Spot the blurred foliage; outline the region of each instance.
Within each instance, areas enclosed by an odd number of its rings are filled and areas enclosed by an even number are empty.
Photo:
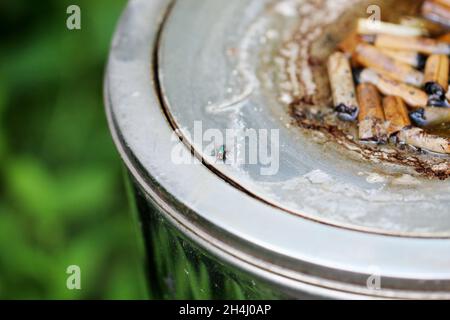
[[[126,0],[43,0],[33,4],[24,0],[2,0],[0,7],[0,154],[0,298],[86,299],[91,298],[129,299],[146,297],[143,273],[138,253],[139,245],[127,200],[127,192],[123,183],[123,170],[108,131],[102,101],[102,77],[111,37],[118,18]],[[66,8],[74,3],[80,6],[82,17],[82,30],[69,31],[66,27]],[[71,291],[66,288],[66,268],[73,264],[81,266],[82,291]]]

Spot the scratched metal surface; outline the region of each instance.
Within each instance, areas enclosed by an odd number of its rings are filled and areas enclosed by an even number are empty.
[[[228,178],[253,195],[292,214],[340,227],[377,233],[416,237],[450,237],[450,181],[427,180],[406,175],[404,170],[350,159],[347,152],[331,143],[319,143],[311,136],[290,125],[290,119],[285,105],[279,102],[278,79],[276,60],[280,47],[298,25],[297,16],[292,12],[297,2],[301,5],[309,1],[295,0],[280,1],[274,6],[271,1],[233,0],[229,1],[184,0],[176,2],[165,24],[160,44],[159,57],[159,74],[166,105],[173,122],[181,131],[183,136],[204,158],[216,172]],[[239,156],[245,149],[244,136],[247,129],[278,129],[280,137],[279,151],[279,172],[269,176],[260,175],[264,164],[249,165]],[[224,164],[213,157],[207,147],[209,143],[194,138],[194,122],[201,120],[203,132],[209,129],[235,129],[235,144],[229,146],[231,157],[237,157],[237,162]]]

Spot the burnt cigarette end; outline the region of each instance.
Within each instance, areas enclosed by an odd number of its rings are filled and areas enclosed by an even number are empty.
[[[418,54],[417,63],[417,68],[420,70],[424,70],[425,66],[426,66],[427,56],[423,54]]]
[[[423,127],[441,127],[450,123],[450,108],[445,108],[427,107],[414,111],[416,112],[411,112],[410,117],[418,126]]]
[[[431,95],[430,97],[429,95],[428,105],[433,107],[450,108],[450,104],[445,97],[435,95]]]
[[[347,106],[343,104],[339,104],[339,105],[335,107],[335,112],[336,110],[339,119],[343,121],[350,122],[356,121],[358,117],[359,113],[359,108],[355,106]]]
[[[336,52],[329,57],[327,65],[335,110],[338,114],[339,119],[346,121],[353,121],[357,118],[359,110],[355,87],[353,79],[352,72],[349,60],[344,53]]]
[[[419,108],[419,109],[412,111],[409,115],[414,124],[421,127],[425,125],[427,121],[426,120],[425,113],[425,109],[423,108]]]
[[[445,55],[431,55],[427,60],[425,70],[425,90],[429,95],[433,97],[433,100],[445,100],[445,97],[448,86],[449,78],[449,58]]]
[[[354,68],[352,69],[353,77],[354,81],[357,85],[361,83],[361,73],[363,72],[364,68]]]
[[[446,90],[439,84],[435,82],[426,82],[424,88],[426,92],[426,93],[433,97],[433,99],[444,100],[445,100]]]

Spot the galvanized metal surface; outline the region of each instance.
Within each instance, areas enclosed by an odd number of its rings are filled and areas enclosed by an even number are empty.
[[[225,52],[230,43],[241,44],[246,29],[263,15],[264,1],[215,1],[185,0],[176,2],[170,13],[168,0],[134,0],[129,3],[114,39],[105,84],[105,97],[111,130],[124,161],[139,186],[157,205],[161,215],[198,247],[235,268],[295,295],[306,292],[325,297],[450,298],[450,256],[446,197],[440,202],[434,198],[405,200],[405,196],[419,192],[439,194],[449,186],[446,182],[424,182],[420,190],[400,190],[381,189],[354,175],[355,169],[333,154],[327,155],[295,130],[283,129],[273,92],[260,93],[256,90],[242,102],[258,108],[259,112],[239,113],[234,120],[244,121],[247,128],[281,128],[282,141],[280,173],[267,181],[254,174],[255,168],[211,165],[177,165],[172,160],[173,149],[181,142],[175,136],[172,124],[183,128],[182,134],[189,132],[194,120],[202,120],[206,127],[227,128],[230,123],[207,113],[208,101],[213,99],[213,105],[234,97],[224,97],[223,89],[229,87],[227,74],[236,68],[227,61]],[[311,183],[311,179],[295,179],[318,169],[331,177],[330,185]],[[329,191],[343,185],[354,194],[362,195],[356,204],[344,194],[334,198]],[[367,278],[375,272],[382,277],[382,290],[372,290],[366,286]],[[166,13],[168,17],[163,29],[159,54],[159,71],[152,57],[158,47],[158,35]],[[316,204],[326,198],[327,204],[307,211],[303,205],[313,197]],[[367,193],[387,193],[388,198],[374,202],[363,195]],[[283,20],[267,18],[277,27],[283,26]],[[160,84],[166,105],[162,107],[160,99]],[[236,83],[232,90],[243,88],[242,84]],[[169,124],[165,111],[172,120]],[[415,211],[422,206],[422,212]]]

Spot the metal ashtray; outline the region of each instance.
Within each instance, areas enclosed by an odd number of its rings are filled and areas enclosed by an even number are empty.
[[[307,68],[308,64],[321,63],[298,59],[305,51],[326,49],[324,32],[338,24],[341,15],[365,15],[368,1],[258,0],[181,0],[132,0],[124,13],[113,42],[105,83],[105,96],[111,132],[135,185],[142,225],[147,244],[151,285],[161,292],[160,297],[211,298],[450,298],[450,182],[421,177],[404,167],[360,160],[351,156],[351,151],[319,134],[298,128],[292,120],[288,105],[292,102],[286,90],[315,90],[324,84],[314,82],[314,71]],[[383,10],[402,10],[415,1],[369,1]],[[292,38],[298,28],[303,28],[302,37]],[[213,138],[230,136],[222,142]]]

